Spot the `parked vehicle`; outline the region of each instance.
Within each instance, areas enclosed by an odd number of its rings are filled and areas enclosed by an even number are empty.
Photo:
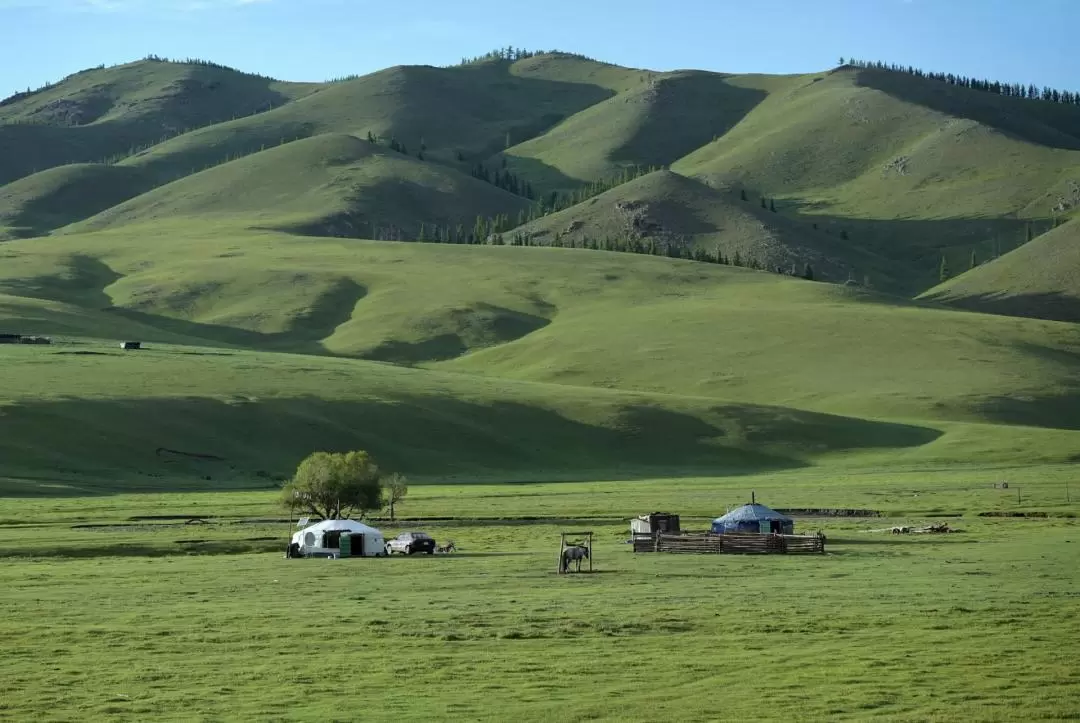
[[[436,542],[432,537],[423,532],[406,532],[386,542],[386,554],[400,553],[410,555],[419,553],[434,554],[436,547]]]

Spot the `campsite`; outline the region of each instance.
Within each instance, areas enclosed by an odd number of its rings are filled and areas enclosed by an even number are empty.
[[[888,2],[660,3],[632,0],[547,4],[253,0],[0,0],[0,261],[0,722],[304,721],[582,723],[1078,721],[1080,702],[1080,99],[1075,62],[1080,3],[1052,0],[1021,3]]]

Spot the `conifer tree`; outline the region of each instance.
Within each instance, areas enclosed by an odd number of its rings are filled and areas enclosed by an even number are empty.
[[[766,198],[763,195],[760,200],[760,205],[763,209],[767,208]]]
[[[740,199],[743,201],[747,201],[747,195],[745,189],[740,189]]]
[[[809,263],[806,263],[803,271],[802,278],[809,281],[813,281],[815,277],[812,267]]]
[[[426,235],[426,223],[421,222],[417,238],[418,242],[424,242],[427,240]]]
[[[939,268],[939,281],[944,282],[950,278],[950,273],[946,257],[942,256]]]
[[[769,209],[770,211],[775,213],[776,211],[775,205],[773,199],[769,199]]]
[[[970,267],[968,268],[974,269],[978,264],[977,257],[977,253],[975,249],[972,249],[971,253],[970,262]]]

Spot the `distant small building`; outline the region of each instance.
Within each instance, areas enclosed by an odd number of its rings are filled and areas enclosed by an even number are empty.
[[[13,334],[5,333],[0,335],[0,344],[16,344],[21,342],[22,336],[18,334]]]
[[[680,529],[680,517],[676,514],[661,512],[654,512],[649,514],[641,515],[631,520],[631,533],[641,535],[653,535],[659,533],[678,533]]]
[[[711,531],[716,534],[741,533],[776,533],[789,535],[794,533],[794,521],[789,517],[758,503],[752,503],[740,507],[712,521]]]
[[[47,345],[52,343],[51,338],[42,336],[24,336],[19,340],[21,344],[40,345]]]
[[[137,350],[141,349],[141,342],[135,341],[126,341],[121,343],[121,348],[125,350]]]

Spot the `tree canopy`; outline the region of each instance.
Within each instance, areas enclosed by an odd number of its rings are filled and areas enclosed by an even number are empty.
[[[369,511],[381,509],[383,505],[383,491],[381,474],[375,462],[366,451],[353,451],[344,453],[315,452],[301,462],[293,479],[284,486],[282,494],[282,503],[292,511],[306,513],[326,519],[344,519],[354,515],[361,517]]]

